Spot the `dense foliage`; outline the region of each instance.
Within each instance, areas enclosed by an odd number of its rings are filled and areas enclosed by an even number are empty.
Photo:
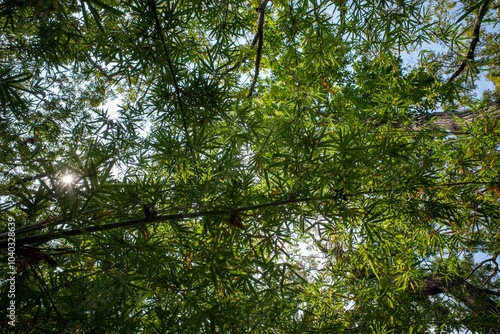
[[[7,292],[11,269],[8,264],[9,222],[16,223],[15,327],[6,310],[12,298],[1,293],[0,328],[17,333],[432,333],[496,333],[500,327],[500,277],[497,258],[500,253],[500,143],[499,24],[500,2],[489,0],[367,0],[270,0],[244,2],[233,0],[7,0],[0,2],[0,173],[0,244],[4,255],[0,268],[0,286]],[[478,97],[476,86],[489,78],[495,85]]]

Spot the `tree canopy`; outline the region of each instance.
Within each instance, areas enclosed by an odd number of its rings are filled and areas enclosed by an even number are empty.
[[[500,254],[500,74],[500,2],[489,0],[302,0],[220,0],[7,0],[0,2],[0,148],[0,246],[4,255],[0,268],[0,329],[20,333],[462,333],[497,333],[500,326],[500,277],[497,258]],[[491,90],[478,93],[476,88],[487,79],[493,83]],[[15,303],[15,322],[8,314],[13,299]]]

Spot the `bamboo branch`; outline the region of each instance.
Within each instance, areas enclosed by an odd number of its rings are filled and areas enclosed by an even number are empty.
[[[77,228],[56,230],[41,234],[29,236],[22,238],[16,238],[16,249],[27,245],[32,245],[41,244],[52,240],[61,239],[103,231],[122,228],[142,226],[148,224],[154,224],[169,221],[183,220],[195,218],[214,216],[227,216],[230,223],[232,215],[234,217],[239,213],[251,211],[271,207],[276,207],[289,204],[331,200],[339,201],[340,199],[347,200],[354,196],[378,193],[383,193],[389,190],[374,190],[351,193],[345,193],[341,190],[336,190],[331,194],[324,196],[298,198],[293,194],[289,194],[287,198],[283,200],[263,203],[233,208],[226,208],[218,210],[193,212],[180,213],[165,215],[157,215],[109,223],[101,225],[83,226]],[[427,187],[435,187],[442,186],[446,187],[461,186],[467,184],[485,184],[485,182],[463,182],[461,183],[454,183],[430,185]],[[0,239],[0,249],[6,249],[8,245],[8,238]],[[24,231],[22,227],[17,232],[23,233]],[[69,223],[60,222],[61,225]],[[5,232],[2,236],[6,236]]]
[[[163,222],[213,216],[219,216],[224,215],[229,217],[234,214],[270,207],[294,203],[302,203],[321,200],[335,199],[339,195],[334,195],[310,198],[296,198],[293,196],[285,200],[258,204],[230,209],[173,214],[139,218],[99,225],[88,226],[70,229],[65,229],[53,231],[44,234],[34,235],[16,239],[16,249],[27,245],[31,245],[44,243],[53,240],[60,239],[97,232],[128,227],[134,227],[143,225]],[[8,239],[2,239],[0,242],[0,249],[6,249],[8,245]]]
[[[488,9],[491,0],[485,0],[480,7],[478,15],[475,20],[473,34],[473,38],[470,44],[466,57],[460,66],[454,74],[450,78],[447,83],[449,84],[451,82],[461,74],[464,70],[469,62],[474,60],[474,53],[480,37],[480,27],[483,19]]]
[[[193,159],[196,174],[199,174],[198,169],[196,165],[196,158],[195,154],[188,130],[188,126],[186,118],[186,114],[184,106],[181,95],[181,90],[175,73],[170,55],[165,39],[162,26],[158,16],[158,11],[156,5],[156,0],[151,0],[151,6],[153,13],[155,21],[155,30],[159,37],[162,47],[167,63],[168,68],[171,75],[174,87],[175,93],[176,98],[178,102],[179,108],[181,112],[181,116],[186,139],[186,143],[189,151]]]
[[[265,9],[269,0],[263,0],[262,2],[256,10],[259,13],[257,29],[257,32],[252,43],[253,47],[257,42],[257,52],[256,56],[254,74],[251,86],[247,97],[251,97],[254,91],[258,78],[260,70],[260,65],[262,53],[263,45],[263,35],[264,17]]]
[[[43,220],[17,229],[15,232],[16,238],[20,235],[30,233],[28,232],[38,231],[50,226],[51,225],[60,225],[67,224],[70,222],[64,219],[61,213],[60,215],[53,217],[49,217]],[[104,216],[113,211],[109,210],[102,213],[91,217],[92,220],[97,220],[95,217],[99,218]],[[101,209],[99,208],[95,209],[92,209],[82,213],[83,215],[95,212]],[[8,238],[8,232],[0,234],[0,239],[4,239]]]
[[[263,11],[265,8],[269,0],[264,0],[256,9],[257,12],[259,12],[258,27],[257,33],[255,34],[251,44],[251,48],[255,47],[256,46],[258,41],[259,41],[259,34],[263,29],[263,23],[264,16]],[[248,55],[245,55],[240,61],[236,62],[236,64],[231,67],[226,69],[225,72],[226,74],[231,72],[235,70],[240,66],[242,62],[246,61],[248,59]],[[263,4],[264,4],[264,9],[261,9]],[[261,16],[262,18],[262,24],[261,21]]]

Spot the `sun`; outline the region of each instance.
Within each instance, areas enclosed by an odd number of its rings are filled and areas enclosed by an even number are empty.
[[[74,179],[74,176],[70,174],[66,174],[61,177],[61,180],[63,183],[68,185],[73,183]]]

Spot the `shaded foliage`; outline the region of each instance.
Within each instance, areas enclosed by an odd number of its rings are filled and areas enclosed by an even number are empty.
[[[483,74],[497,84],[498,5],[493,1],[290,1],[106,1],[11,0],[1,3],[0,124],[0,248],[7,253],[9,221],[16,224],[15,326],[10,326],[6,308],[10,301],[7,294],[1,294],[0,322],[6,332],[39,333],[415,333],[469,331],[494,334],[499,326],[499,227],[500,215],[498,85],[479,100],[473,91]],[[11,269],[5,256],[1,266],[0,286],[8,288]]]

